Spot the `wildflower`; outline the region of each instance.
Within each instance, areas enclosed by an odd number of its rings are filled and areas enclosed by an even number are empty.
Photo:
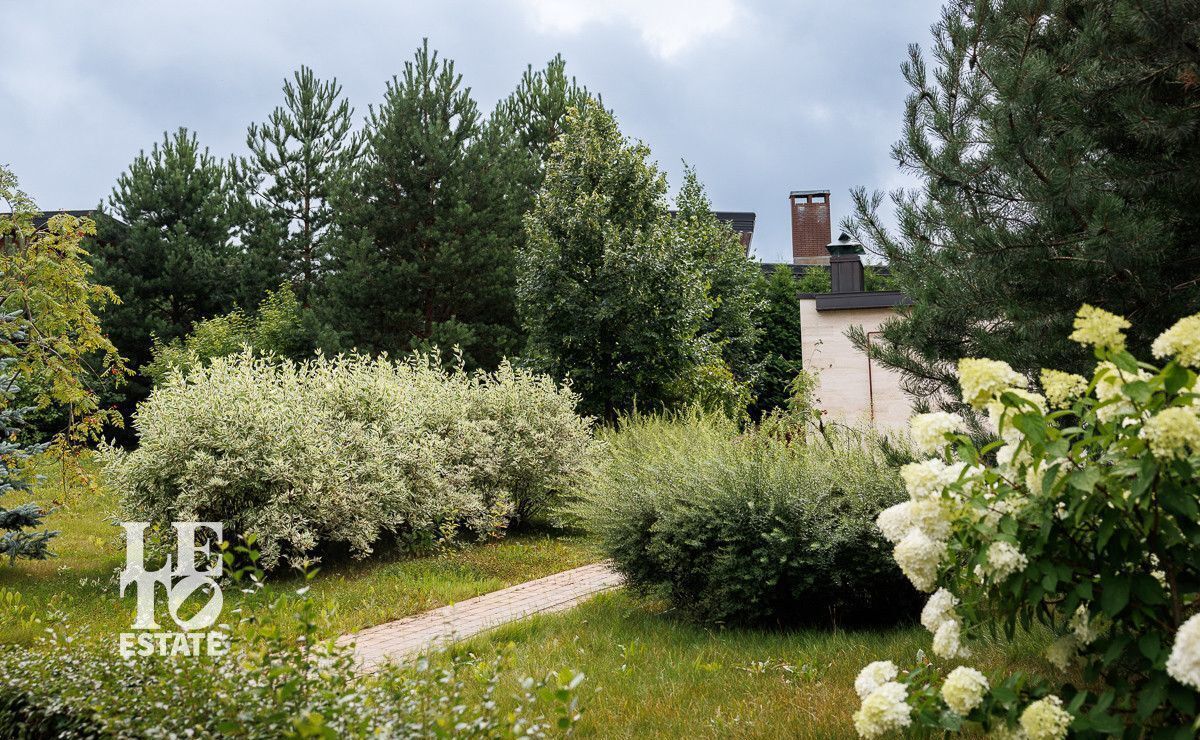
[[[944,412],[934,412],[912,416],[910,423],[910,429],[914,443],[920,451],[927,453],[935,453],[943,449],[947,443],[946,435],[962,431],[965,427],[962,418],[957,415]]]
[[[941,693],[943,699],[952,712],[960,716],[965,716],[981,704],[984,696],[990,687],[986,677],[976,669],[960,665],[950,672],[942,686]]]
[[[1057,638],[1046,650],[1046,657],[1049,662],[1061,671],[1066,671],[1076,655],[1079,643],[1073,635]]]
[[[1020,718],[1020,724],[1028,740],[1060,740],[1066,737],[1067,731],[1072,720],[1072,715],[1063,708],[1061,699],[1054,695],[1050,695],[1029,705],[1022,714]]]
[[[1084,303],[1073,322],[1074,331],[1068,338],[1085,346],[1092,345],[1098,349],[1118,352],[1124,349],[1125,343],[1124,329],[1128,329],[1132,325],[1122,317]]]
[[[977,409],[983,409],[987,402],[1001,393],[1014,387],[1024,388],[1027,384],[1026,379],[1004,362],[985,359],[963,358],[958,365],[959,380],[964,400]]]
[[[906,501],[885,509],[877,516],[876,524],[887,541],[895,544],[902,540],[913,527],[911,513],[912,501]]]
[[[1189,448],[1192,453],[1200,452],[1200,416],[1194,408],[1186,407],[1169,407],[1160,411],[1145,422],[1139,435],[1148,445],[1155,457],[1166,459],[1170,459],[1187,457]]]
[[[1169,675],[1179,682],[1200,691],[1200,614],[1191,616],[1177,631],[1172,649],[1165,668]]]
[[[933,638],[932,647],[935,654],[944,659],[964,658],[970,656],[970,651],[961,644],[961,625],[956,619],[946,619],[938,628]]]
[[[1200,314],[1196,314],[1180,320],[1154,340],[1151,347],[1151,351],[1156,358],[1163,358],[1174,355],[1180,364],[1192,368],[1200,368]]]
[[[936,633],[945,621],[956,619],[955,607],[958,603],[958,599],[951,592],[944,588],[939,588],[928,600],[922,610],[920,620],[922,625],[932,633]]]
[[[1024,570],[1028,563],[1027,557],[1015,546],[1007,542],[999,541],[990,544],[987,554],[987,563],[982,572],[992,576],[996,581],[1001,581],[1013,574]]]
[[[926,592],[932,591],[936,583],[937,570],[945,551],[945,543],[931,539],[919,529],[913,528],[894,548],[894,558],[904,573],[918,590]]]
[[[893,681],[898,676],[898,668],[890,661],[876,661],[869,664],[861,670],[855,682],[855,689],[861,699],[864,699],[885,683]]]
[[[1049,369],[1043,369],[1040,376],[1041,384],[1046,397],[1053,408],[1066,408],[1070,406],[1072,400],[1081,396],[1086,389],[1088,384],[1087,380],[1080,375]]]
[[[907,690],[904,685],[896,682],[889,682],[880,686],[865,699],[853,718],[856,731],[862,738],[875,738],[892,731],[903,729],[911,725],[911,709],[907,703]]]

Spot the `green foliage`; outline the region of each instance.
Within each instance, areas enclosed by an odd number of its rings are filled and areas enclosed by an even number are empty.
[[[443,370],[438,357],[416,356],[403,363],[360,357],[317,358],[305,363],[259,359],[246,352],[194,368],[189,376],[170,375],[139,408],[136,423],[141,445],[129,454],[109,449],[104,473],[114,488],[125,493],[125,508],[132,517],[166,526],[172,521],[223,521],[228,531],[257,534],[267,565],[333,545],[346,547],[357,557],[366,557],[390,535],[414,547],[462,536],[481,538],[500,534],[511,521],[554,512],[588,466],[592,445],[589,420],[574,415],[577,396],[546,378],[502,364],[494,375]]]
[[[1200,179],[1200,72],[1196,52],[1200,5],[1122,0],[1027,2],[1023,0],[965,0],[948,4],[934,32],[931,63],[914,47],[902,71],[911,89],[904,117],[904,135],[894,149],[900,167],[923,182],[918,190],[895,193],[897,231],[889,230],[878,214],[883,195],[855,192],[857,217],[847,226],[864,242],[873,242],[886,256],[897,284],[917,305],[883,327],[883,342],[873,340],[878,360],[904,373],[907,390],[935,403],[953,403],[955,360],[978,355],[1005,361],[1024,374],[1049,366],[1082,373],[1087,365],[1065,340],[1076,308],[1085,301],[1139,319],[1130,337],[1132,347],[1142,352],[1171,319],[1200,305],[1200,266],[1194,246],[1200,241]]]
[[[760,321],[762,333],[758,349],[762,359],[755,389],[755,413],[761,415],[775,408],[784,408],[791,395],[790,385],[802,370],[802,353],[800,303],[797,293],[802,292],[790,268],[784,264],[776,267],[769,278],[760,284],[765,306]]]
[[[889,623],[911,614],[916,595],[888,556],[886,544],[871,524],[877,513],[903,496],[897,475],[885,464],[871,439],[848,433],[804,440],[749,430],[740,434],[736,423],[717,416],[691,415],[675,419],[659,416],[622,418],[619,431],[605,434],[607,453],[594,487],[581,508],[584,517],[632,588],[667,597],[676,609],[710,623]]]
[[[246,295],[260,296],[263,289],[288,281],[304,306],[309,306],[312,295],[319,286],[331,258],[329,231],[335,218],[330,196],[349,175],[361,148],[360,138],[351,133],[353,109],[343,96],[337,79],[319,80],[308,66],[302,66],[283,86],[284,105],[273,110],[267,122],[249,126],[246,142],[251,156],[236,163],[248,197],[249,223],[243,238],[248,254],[247,271],[258,272],[259,290],[248,289]]]
[[[229,311],[236,297],[241,256],[233,240],[237,209],[229,169],[200,146],[194,133],[181,129],[154,145],[149,154],[142,151],[117,182],[108,202],[112,214],[101,214],[97,220],[99,230],[93,252],[97,281],[113,289],[121,298],[121,304],[107,308],[102,323],[116,346],[133,367],[149,362],[153,336],[167,341],[185,336],[197,321]]]
[[[1080,736],[1191,737],[1197,725],[1200,684],[1200,511],[1196,501],[1196,480],[1200,465],[1200,391],[1194,369],[1200,365],[1200,314],[1183,320],[1153,343],[1155,356],[1168,360],[1161,368],[1141,361],[1124,349],[1123,319],[1084,306],[1075,323],[1074,340],[1095,346],[1096,365],[1091,379],[1044,370],[1044,396],[1023,390],[1025,379],[1003,363],[963,359],[959,371],[963,395],[976,410],[985,410],[1000,439],[981,447],[964,434],[965,422],[943,412],[913,418],[913,434],[934,457],[902,469],[912,500],[880,518],[880,525],[897,544],[896,559],[924,590],[942,589],[930,600],[947,606],[924,622],[934,632],[934,653],[945,660],[969,658],[970,638],[1001,634],[1007,637],[1037,622],[1057,636],[1045,658],[1062,672],[1048,682],[1017,675],[994,675],[978,704],[947,722],[940,686],[947,663],[940,662],[905,677],[915,721],[926,726],[968,730],[1009,726],[1018,719],[1030,735],[1030,724],[1056,715],[1062,730],[1039,736],[1062,738],[1069,728]]]
[[[864,291],[871,292],[897,291],[901,289],[898,282],[891,274],[890,271],[885,272],[872,265],[864,265]]]
[[[513,698],[514,708],[503,712],[496,701],[503,670],[500,661],[459,660],[434,669],[425,659],[408,669],[389,663],[372,676],[358,676],[352,649],[318,638],[319,611],[307,584],[295,593],[277,597],[263,617],[245,617],[233,632],[233,649],[225,656],[187,658],[155,656],[115,658],[112,643],[59,629],[31,648],[0,648],[0,669],[7,678],[0,688],[0,724],[6,737],[157,737],[340,738],[398,737],[413,738],[536,738],[570,733],[579,716],[577,690],[584,676],[567,670],[552,673],[541,680],[525,679]],[[251,591],[261,587],[261,572],[243,568],[235,573],[234,583]],[[256,553],[241,547],[243,559]],[[231,565],[235,553],[224,553]],[[316,571],[305,572],[310,582]]]
[[[269,291],[252,317],[237,309],[227,314],[199,322],[185,339],[165,342],[155,338],[151,360],[140,372],[156,385],[162,384],[171,372],[180,372],[186,375],[192,369],[217,358],[237,353],[247,348],[261,356],[301,359],[313,350],[315,341],[311,313],[303,310],[290,286],[284,285],[277,291]]]
[[[492,172],[496,141],[484,136],[477,105],[450,60],[442,60],[425,43],[405,66],[403,74],[389,83],[382,106],[372,109],[367,123],[365,152],[354,178],[335,199],[340,236],[335,245],[335,273],[328,277],[329,295],[323,318],[343,335],[342,347],[399,353],[409,350],[459,346],[470,366],[493,368],[518,345],[512,290],[512,242],[492,225],[509,198],[504,183],[507,171]]]
[[[722,393],[727,398],[741,394],[737,365],[746,368],[746,351],[753,346],[755,332],[737,312],[753,306],[748,273],[730,251],[735,240],[706,213],[707,204],[694,177],[681,202],[685,217],[672,219],[665,205],[666,179],[650,161],[647,147],[624,139],[611,115],[593,100],[569,114],[564,133],[552,146],[544,186],[525,222],[530,241],[520,260],[518,296],[531,356],[538,366],[557,377],[569,376],[581,394],[585,411],[613,418],[618,411],[690,402],[689,392],[711,387],[715,377],[734,378]],[[695,262],[701,252],[717,260],[710,272]],[[726,370],[716,366],[714,348]]]
[[[823,266],[809,266],[796,282],[797,290],[802,293],[829,293],[832,289],[831,275],[830,270]]]
[[[746,251],[737,235],[729,225],[719,221],[713,213],[708,197],[693,168],[685,166],[684,180],[676,199],[676,209],[672,224],[678,238],[692,248],[691,260],[701,274],[709,306],[707,315],[700,328],[699,338],[703,342],[717,348],[727,372],[738,382],[748,387],[754,380],[757,369],[755,365],[756,347],[760,332],[756,321],[764,306],[756,288],[761,273],[759,267],[746,257]]]

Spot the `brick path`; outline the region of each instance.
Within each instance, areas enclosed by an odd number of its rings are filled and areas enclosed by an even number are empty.
[[[534,614],[563,611],[585,601],[596,594],[620,586],[622,578],[606,564],[593,564],[524,583],[423,613],[373,627],[339,638],[339,644],[354,643],[361,670],[372,671],[386,660],[401,660]]]

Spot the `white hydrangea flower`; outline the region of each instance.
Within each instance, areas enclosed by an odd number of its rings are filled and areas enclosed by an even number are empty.
[[[919,591],[931,592],[936,584],[937,570],[945,551],[945,542],[932,540],[919,529],[913,528],[894,548],[894,558],[904,573]]]
[[[958,363],[959,382],[963,392],[963,400],[977,409],[982,409],[987,402],[1001,393],[1014,387],[1025,388],[1028,381],[1004,362],[985,359],[965,358]]]
[[[931,633],[936,633],[945,621],[958,619],[955,610],[959,600],[951,592],[944,588],[939,588],[928,600],[922,610],[920,618],[921,624]]]
[[[964,666],[959,666],[952,670],[948,675],[941,689],[941,696],[951,711],[960,716],[967,716],[973,710],[982,703],[983,699],[990,687],[986,677],[978,670]]]
[[[1124,349],[1125,343],[1124,329],[1130,328],[1130,322],[1123,317],[1085,303],[1078,312],[1073,324],[1075,330],[1068,338],[1086,346],[1091,345],[1103,350],[1120,351]]]
[[[860,699],[864,699],[882,685],[892,681],[898,676],[898,669],[892,661],[876,661],[869,664],[861,670],[855,682],[855,689]]]
[[[1088,381],[1080,375],[1049,369],[1043,369],[1040,376],[1043,389],[1050,404],[1057,408],[1068,408],[1073,400],[1083,394],[1087,387]]]
[[[895,544],[902,540],[913,527],[913,523],[910,510],[912,505],[912,501],[906,501],[883,510],[876,519],[877,526],[888,541]]]
[[[1200,314],[1195,314],[1180,320],[1154,340],[1151,347],[1151,351],[1156,358],[1163,358],[1174,355],[1180,364],[1187,367],[1200,368]]]
[[[1120,371],[1113,363],[1105,361],[1096,365],[1097,380],[1095,388],[1095,396],[1102,402],[1113,402],[1097,407],[1096,414],[1099,419],[1104,422],[1110,422],[1119,417],[1133,413],[1134,409],[1124,395],[1123,388],[1125,384],[1138,380],[1147,380],[1151,377],[1145,370],[1138,370],[1136,375]]]
[[[945,540],[950,534],[952,523],[950,517],[950,507],[938,499],[924,499],[911,502],[908,512],[912,525],[920,530],[933,540]]]
[[[1186,620],[1176,633],[1173,646],[1166,665],[1167,673],[1177,681],[1200,691],[1200,613]]]
[[[1069,726],[1073,718],[1071,714],[1064,709],[1061,699],[1053,694],[1032,703],[1025,709],[1020,718],[1020,725],[1028,740],[1061,740],[1066,737]]]
[[[988,549],[986,565],[982,571],[997,581],[1001,581],[1013,574],[1023,571],[1028,563],[1027,557],[1015,546],[1008,542],[998,541],[991,544]]]
[[[987,403],[987,411],[989,419],[992,425],[1006,442],[1015,445],[1023,439],[1023,435],[1011,422],[1017,414],[1029,411],[1028,406],[1011,407],[1004,404],[1000,399],[996,398]],[[1039,394],[1017,388],[1012,388],[1005,391],[1032,403],[1044,415],[1047,409],[1045,397]]]
[[[1200,451],[1200,410],[1195,407],[1176,407],[1164,408],[1145,422],[1138,436],[1146,441],[1155,457],[1168,460],[1178,458],[1183,458]]]
[[[1048,661],[1061,671],[1066,671],[1076,656],[1079,643],[1073,634],[1057,638],[1047,649],[1045,654]]]
[[[911,725],[911,708],[907,703],[907,688],[902,684],[895,682],[888,682],[879,687],[866,698],[853,718],[856,731],[862,738],[876,738],[890,732],[903,729]]]
[[[938,628],[933,638],[932,645],[933,652],[938,656],[944,659],[965,658],[970,655],[970,650],[961,644],[961,625],[956,619],[946,619]]]
[[[906,489],[913,500],[919,500],[924,498],[939,497],[946,484],[945,476],[947,467],[945,463],[939,459],[934,458],[920,462],[909,463],[901,467],[900,474]]]
[[[933,412],[913,416],[910,422],[910,430],[913,441],[919,451],[926,453],[934,453],[939,452],[947,445],[946,435],[960,432],[965,429],[964,421],[959,415],[942,412]]]

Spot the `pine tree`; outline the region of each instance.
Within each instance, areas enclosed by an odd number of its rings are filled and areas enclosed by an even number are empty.
[[[113,289],[121,298],[121,304],[107,309],[103,317],[104,327],[118,349],[136,368],[149,361],[153,336],[166,340],[185,336],[196,321],[231,310],[236,296],[240,254],[234,242],[236,211],[228,167],[199,146],[195,135],[182,128],[172,135],[167,135],[147,153],[141,152],[117,183],[107,204],[110,211],[96,218],[99,232],[93,251],[96,281]]]
[[[287,280],[304,307],[309,307],[312,296],[330,261],[328,232],[334,218],[329,194],[346,178],[358,155],[361,141],[351,133],[353,111],[336,79],[320,81],[309,67],[303,65],[283,87],[284,105],[276,108],[265,123],[250,125],[246,141],[251,157],[240,160],[240,169],[253,198],[250,222],[243,240],[262,286],[256,298]]]
[[[1200,60],[1195,29],[1200,28],[1200,3],[1122,0],[958,0],[949,4],[934,29],[933,70],[914,46],[903,72],[913,91],[906,104],[904,137],[893,150],[900,167],[923,180],[920,190],[896,194],[898,234],[885,229],[877,213],[883,197],[856,192],[857,217],[849,228],[884,251],[900,288],[915,300],[913,308],[884,327],[877,359],[904,372],[906,389],[928,402],[948,403],[956,391],[954,361],[967,355],[1002,359],[1030,375],[1042,367],[1083,371],[1091,355],[1065,339],[1079,305],[1087,302],[1129,317],[1134,327],[1130,340],[1134,353],[1145,352],[1152,337],[1200,304],[1200,136]]]
[[[545,182],[526,221],[528,248],[519,261],[518,299],[532,357],[541,369],[557,377],[569,377],[582,396],[583,411],[611,418],[637,404],[646,409],[675,402],[673,387],[696,365],[696,337],[709,306],[692,261],[691,247],[678,237],[666,212],[666,179],[650,161],[646,145],[626,141],[612,116],[593,100],[569,113],[563,133],[551,146]]]
[[[700,331],[703,340],[719,348],[722,360],[738,382],[753,383],[756,373],[756,346],[760,333],[756,323],[762,306],[757,288],[761,269],[749,258],[736,233],[713,214],[709,199],[693,168],[685,165],[684,181],[676,198],[676,210],[672,223],[677,235],[692,251],[691,262],[699,272],[708,299],[709,309]]]
[[[339,236],[335,249],[336,274],[329,276],[329,303],[323,308],[328,321],[344,334],[344,343],[364,350],[398,352],[435,345],[445,349],[460,345],[470,365],[492,367],[515,346],[515,317],[511,299],[512,249],[491,225],[493,198],[504,199],[489,187],[501,179],[486,170],[492,164],[482,143],[478,108],[450,60],[440,60],[425,42],[401,75],[388,85],[384,103],[369,114],[365,155],[355,179],[337,200]]]
[[[762,335],[759,344],[761,366],[755,388],[756,396],[755,411],[760,414],[774,408],[785,408],[790,397],[792,383],[802,369],[801,321],[798,283],[788,265],[778,265],[762,286],[765,306],[761,322]]]

